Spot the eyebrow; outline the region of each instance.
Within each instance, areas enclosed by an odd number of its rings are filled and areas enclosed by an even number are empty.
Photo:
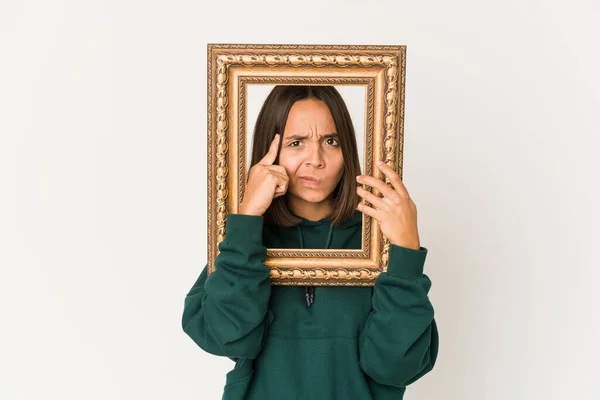
[[[291,135],[284,139],[287,141],[291,141],[300,140],[308,138],[308,135],[301,135],[297,134],[295,135]],[[340,136],[336,133],[329,133],[321,136],[324,139],[336,137]]]

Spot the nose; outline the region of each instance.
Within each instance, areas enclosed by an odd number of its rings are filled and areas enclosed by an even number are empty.
[[[321,146],[317,143],[313,143],[307,146],[305,162],[306,166],[321,167],[324,165],[324,158],[322,152]]]

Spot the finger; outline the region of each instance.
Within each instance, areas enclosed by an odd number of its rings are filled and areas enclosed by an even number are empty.
[[[357,207],[358,210],[362,212],[362,213],[372,217],[379,221],[381,224],[381,222],[378,217],[379,215],[377,211],[377,210],[363,204],[364,203],[359,203]]]
[[[285,183],[279,183],[276,187],[274,192],[274,196],[275,198],[283,195],[287,192],[288,185],[287,182]]]
[[[282,183],[282,182],[286,184],[289,182],[289,178],[287,174],[278,172],[279,171],[270,171],[267,176],[270,175],[271,175],[276,178],[276,182],[278,185]]]
[[[357,189],[357,194],[379,210],[383,210],[387,211],[389,208],[389,204],[383,199],[373,194],[359,186]]]
[[[284,191],[287,187],[289,183],[289,178],[285,175],[280,174],[276,173],[271,173],[271,176],[276,180],[274,180],[276,192],[278,190],[284,189]]]
[[[399,194],[409,196],[408,192],[405,186],[400,178],[398,174],[395,170],[385,163],[381,161],[378,161],[377,164],[378,169],[388,178],[393,187]]]
[[[285,189],[280,189],[276,190],[274,194],[274,198],[276,198],[285,195],[287,191],[287,188],[283,188]]]
[[[287,173],[286,168],[280,165],[267,165],[265,166],[264,166],[267,170],[282,174],[283,175],[287,176]]]
[[[361,175],[357,180],[359,183],[367,185],[372,187],[378,190],[383,196],[388,198],[393,201],[397,198],[398,194],[394,189],[395,188],[390,187],[384,182],[380,179],[367,175]]]
[[[284,177],[289,178],[286,170],[283,166],[277,165],[266,165],[256,164],[251,170],[254,175],[262,176],[262,179],[271,174],[275,174]]]
[[[280,137],[280,135],[276,133],[275,137],[271,143],[269,150],[265,156],[258,162],[258,164],[263,165],[272,165],[275,160],[277,156],[278,149]]]

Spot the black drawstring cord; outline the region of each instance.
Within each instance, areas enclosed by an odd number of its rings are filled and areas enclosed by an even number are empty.
[[[307,303],[307,307],[309,307],[314,303],[315,297],[315,286],[305,286],[305,298]],[[333,227],[331,224],[328,236],[326,246],[325,248],[328,249],[330,245],[331,240],[333,231]],[[302,249],[304,248],[304,244],[300,227],[296,225],[298,232],[300,240],[300,244]]]
[[[308,308],[309,307],[314,303],[315,295],[315,287],[313,286],[306,286],[305,289],[305,295]]]

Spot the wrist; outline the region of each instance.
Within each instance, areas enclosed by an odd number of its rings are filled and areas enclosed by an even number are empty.
[[[400,247],[402,247],[415,250],[420,250],[420,241],[418,237],[405,237],[390,239],[390,243]]]
[[[245,207],[242,205],[241,205],[238,211],[238,215],[239,214],[254,216],[261,216],[262,214],[257,211],[247,207]]]
[[[398,243],[389,242],[392,244],[396,245],[396,246],[414,250],[420,250],[420,248],[421,248],[419,244],[412,244]]]

